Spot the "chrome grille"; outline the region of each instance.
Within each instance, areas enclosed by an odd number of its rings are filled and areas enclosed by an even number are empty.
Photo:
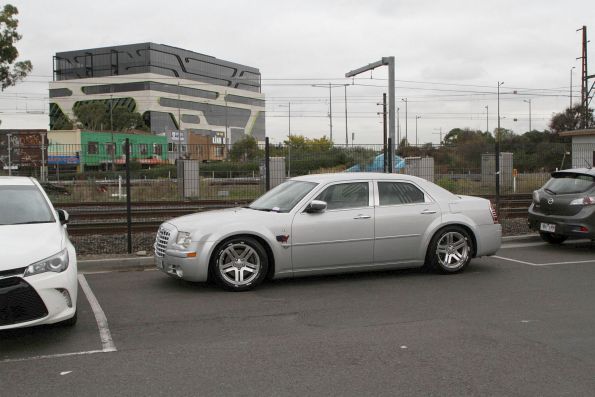
[[[158,257],[163,257],[165,253],[171,234],[170,231],[162,227],[160,227],[156,236],[156,240],[154,246],[155,255]]]

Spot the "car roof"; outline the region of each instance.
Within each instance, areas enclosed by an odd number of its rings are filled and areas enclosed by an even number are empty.
[[[33,180],[29,177],[9,176],[0,176],[0,186],[13,186],[17,185],[22,186],[33,186],[34,184]]]
[[[369,172],[345,172],[341,173],[311,174],[292,178],[292,180],[324,183],[337,181],[360,180],[364,179],[371,180],[383,180],[392,179],[396,180],[425,181],[423,179],[413,176],[402,174],[376,173]]]

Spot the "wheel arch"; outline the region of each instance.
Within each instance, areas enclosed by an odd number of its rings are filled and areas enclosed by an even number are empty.
[[[268,267],[267,274],[264,279],[270,279],[274,276],[275,272],[275,256],[271,247],[268,241],[261,236],[256,234],[248,233],[239,233],[226,236],[213,246],[213,248],[210,253],[208,262],[209,264],[209,278],[212,278],[213,264],[213,257],[221,246],[222,246],[230,240],[236,238],[250,238],[255,240],[262,245],[266,252],[268,261]]]
[[[472,241],[472,258],[476,257],[477,249],[477,238],[472,228],[465,224],[457,222],[454,222],[443,225],[434,231],[431,236],[426,245],[426,253],[425,257],[427,261],[428,256],[428,252],[431,243],[435,236],[443,230],[449,227],[459,227],[466,231],[470,237]]]

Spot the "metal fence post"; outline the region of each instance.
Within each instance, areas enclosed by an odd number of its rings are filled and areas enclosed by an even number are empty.
[[[267,136],[265,139],[265,187],[266,191],[270,190],[270,148],[269,139]]]
[[[127,251],[130,255],[132,252],[132,241],[131,218],[131,193],[130,170],[130,145],[129,138],[126,138],[125,144],[126,166],[126,201],[127,223]]]
[[[388,168],[388,173],[392,173],[393,171],[393,165],[394,153],[392,143],[392,138],[389,137],[388,140],[387,150],[388,158],[388,164],[387,162]]]

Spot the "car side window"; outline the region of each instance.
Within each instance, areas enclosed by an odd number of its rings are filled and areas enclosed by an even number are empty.
[[[328,187],[316,197],[316,200],[326,201],[327,205],[327,210],[342,209],[364,207],[369,206],[369,184],[366,182],[359,182],[355,183],[350,183],[336,184]]]
[[[378,182],[379,200],[379,205],[395,205],[402,204],[425,203],[425,196],[422,191],[411,183],[403,182]]]

